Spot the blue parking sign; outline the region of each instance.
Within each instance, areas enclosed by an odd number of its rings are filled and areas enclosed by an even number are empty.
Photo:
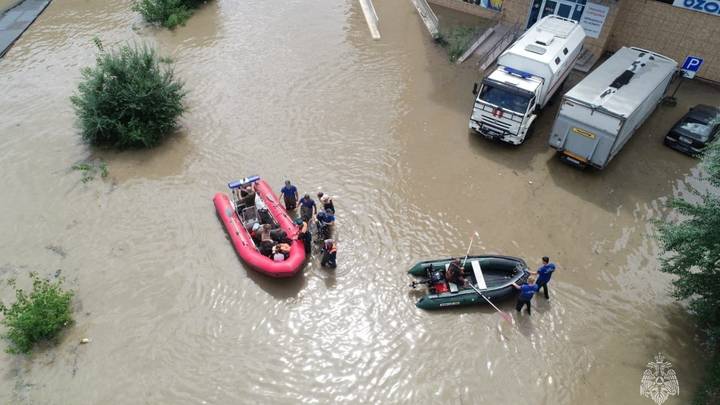
[[[681,69],[682,69],[685,77],[689,78],[693,78],[700,68],[703,63],[703,59],[695,56],[688,56],[685,60]]]

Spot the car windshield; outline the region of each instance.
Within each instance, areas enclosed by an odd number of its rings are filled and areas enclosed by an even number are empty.
[[[680,123],[678,128],[682,134],[684,133],[696,139],[700,140],[705,141],[709,138],[712,128],[709,124],[693,118],[688,117]]]
[[[509,91],[501,87],[496,87],[490,84],[484,83],[480,96],[481,100],[499,107],[522,114],[526,112],[532,96]]]

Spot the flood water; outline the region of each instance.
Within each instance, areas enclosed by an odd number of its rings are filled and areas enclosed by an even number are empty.
[[[661,351],[672,362],[682,390],[665,404],[688,403],[699,380],[704,359],[687,312],[669,296],[670,277],[658,271],[652,221],[664,217],[667,197],[684,194],[698,162],[663,147],[661,137],[691,103],[717,103],[720,92],[690,82],[682,86],[678,108],[661,107],[604,172],[581,172],[560,163],[545,143],[555,108],[543,113],[534,137],[518,148],[491,143],[468,134],[467,124],[472,105],[471,89],[479,74],[472,65],[449,66],[445,52],[430,41],[409,1],[376,1],[382,40],[372,41],[358,2],[350,0],[282,1],[214,1],[202,9],[185,26],[170,32],[145,26],[128,1],[58,0],[52,4],[0,63],[0,187],[0,278],[26,283],[28,270],[51,276],[60,268],[67,285],[76,291],[75,324],[56,347],[42,348],[29,357],[0,354],[0,404],[102,404],[491,403],[653,403],[638,393],[645,364]],[[94,150],[80,142],[69,98],[80,80],[80,68],[94,63],[94,35],[108,47],[127,42],[149,42],[176,61],[176,72],[190,91],[180,133],[154,150],[117,153]],[[333,271],[319,268],[315,257],[300,275],[290,280],[270,280],[243,266],[228,240],[210,199],[231,179],[259,173],[278,189],[288,177],[304,192],[333,194],[338,211],[339,267]],[[516,318],[512,326],[486,307],[430,312],[417,309],[405,270],[417,260],[464,253],[473,231],[480,233],[472,252],[523,256],[533,268],[545,254],[559,265],[551,286],[551,300],[537,299],[532,317],[515,315],[512,301],[499,304]],[[109,177],[84,183],[72,164],[97,158],[108,162]],[[13,293],[3,284],[0,296],[7,301]]]

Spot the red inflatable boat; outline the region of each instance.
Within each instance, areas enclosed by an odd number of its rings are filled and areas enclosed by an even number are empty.
[[[217,214],[222,220],[238,255],[249,265],[256,270],[267,275],[278,278],[291,277],[299,271],[305,260],[305,253],[303,243],[297,238],[299,230],[277,198],[268,184],[258,176],[254,176],[239,181],[235,181],[228,184],[232,195],[232,202],[228,195],[223,193],[217,193],[213,199]],[[291,241],[289,254],[283,261],[276,261],[269,257],[262,254],[249,233],[255,224],[269,224],[274,228],[282,229]],[[252,189],[255,191],[254,204],[240,195]]]

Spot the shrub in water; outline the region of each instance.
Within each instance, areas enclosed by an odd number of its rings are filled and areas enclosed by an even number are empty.
[[[96,40],[99,50],[96,67],[82,69],[83,80],[79,85],[77,94],[70,98],[79,118],[83,139],[94,145],[120,148],[153,146],[177,128],[177,120],[184,111],[182,101],[186,93],[183,88],[183,83],[175,79],[172,67],[161,67],[161,63],[166,63],[159,58],[154,50],[146,46],[124,46],[114,52],[104,52],[101,44]]]
[[[10,341],[11,346],[6,350],[11,353],[28,353],[36,342],[54,338],[66,326],[72,323],[71,310],[70,306],[73,293],[69,291],[64,291],[61,287],[61,281],[52,282],[42,279],[36,274],[32,273],[33,288],[29,296],[21,289],[16,289],[16,302],[8,307],[0,302],[0,310],[5,317],[1,322],[8,330],[3,336]]]
[[[134,4],[133,9],[141,13],[146,21],[153,23],[157,23],[171,29],[178,25],[184,25],[187,20],[192,14],[194,9],[200,6],[206,0],[139,0]]]

